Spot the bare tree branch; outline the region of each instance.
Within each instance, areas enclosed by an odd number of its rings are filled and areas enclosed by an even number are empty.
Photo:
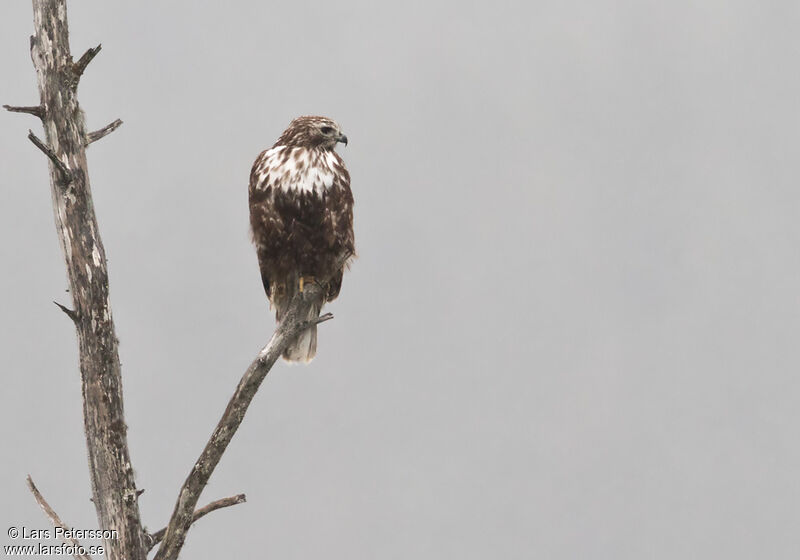
[[[2,105],[5,109],[11,112],[23,113],[27,113],[36,116],[41,119],[45,118],[44,117],[44,108],[41,106],[18,106]]]
[[[333,315],[328,313],[310,321],[306,320],[310,309],[327,291],[326,279],[321,283],[317,282],[307,285],[304,291],[295,295],[282,319],[267,345],[262,349],[243,375],[220,420],[182,487],[163,539],[154,560],[175,560],[180,552],[192,521],[192,513],[206,484],[244,418],[245,414],[259,387],[274,364],[288,346],[302,332],[312,326],[332,319]],[[343,267],[351,255],[343,255],[334,270]]]
[[[77,62],[72,65],[72,70],[75,77],[75,84],[79,80],[88,65],[100,51],[102,47],[100,43],[97,47],[89,48],[81,57]]]
[[[72,174],[70,170],[63,161],[59,159],[55,152],[51,148],[45,144],[29,129],[28,139],[52,161],[61,174],[65,182],[69,182],[72,178]]]
[[[307,317],[313,300],[322,293],[322,286],[312,285],[301,294],[297,294],[290,305],[286,315],[265,347],[260,351],[243,376],[218,424],[182,487],[162,543],[154,560],[176,560],[183,545],[189,528],[192,522],[192,513],[206,484],[242,421],[246,412],[260,385],[274,364],[291,342],[304,330],[313,325],[300,317]]]
[[[238,494],[238,495],[214,501],[201,508],[197,509],[193,514],[191,523],[193,524],[198,520],[208,514],[216,510],[246,502],[246,498],[245,494]],[[164,538],[167,529],[166,527],[149,536],[148,550],[150,550]]]
[[[29,488],[37,502],[55,527],[67,529],[70,527],[64,524],[57,514],[47,502],[35,485],[30,475],[27,475],[27,483]],[[66,544],[71,545],[76,549],[85,550],[77,539],[73,538],[65,538],[61,540]],[[72,556],[79,560],[92,560],[89,555],[76,553]]]
[[[123,124],[123,120],[117,119],[116,120],[102,128],[96,131],[87,134],[86,146],[104,137],[114,131]]]
[[[307,322],[307,328],[327,321],[334,319],[334,315],[331,313],[325,313],[314,320]]]

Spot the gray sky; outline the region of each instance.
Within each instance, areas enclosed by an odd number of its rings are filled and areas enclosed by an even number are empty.
[[[351,142],[342,152],[353,177],[358,258],[331,308],[337,319],[320,327],[319,355],[310,367],[280,365],[270,374],[200,501],[246,492],[248,503],[206,517],[189,534],[184,558],[574,559],[795,558],[800,547],[799,421],[800,233],[798,180],[800,12],[796,2],[405,2],[108,2],[86,0],[69,4],[73,52],[103,43],[79,90],[91,129],[121,117],[125,126],[89,149],[92,188],[110,267],[112,304],[121,345],[127,422],[144,523],[153,531],[165,525],[181,484],[227,403],[238,379],[273,328],[248,235],[247,182],[251,164],[297,114],[325,114],[339,121]],[[95,528],[83,437],[75,337],[69,322],[50,301],[70,301],[53,222],[45,158],[25,138],[28,128],[41,129],[31,116],[2,114],[0,118],[0,211],[2,403],[0,407],[0,545],[8,526],[49,527],[23,483],[28,472],[63,518],[78,528]],[[33,22],[29,2],[6,2],[0,22],[1,103],[26,105],[39,99],[27,45]]]

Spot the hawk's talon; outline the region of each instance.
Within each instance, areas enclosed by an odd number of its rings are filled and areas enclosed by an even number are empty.
[[[299,292],[303,294],[305,284],[317,284],[315,276],[299,276]]]

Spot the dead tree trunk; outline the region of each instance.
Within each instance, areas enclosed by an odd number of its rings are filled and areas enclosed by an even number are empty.
[[[108,560],[145,560],[148,552],[159,543],[156,560],[173,560],[178,557],[191,524],[210,512],[246,501],[243,494],[215,501],[199,509],[195,507],[204,488],[239,426],[262,381],[284,351],[303,330],[332,318],[329,313],[310,322],[304,320],[312,303],[320,299],[325,278],[295,296],[278,328],[244,374],[209,441],[184,482],[167,527],[151,535],[143,530],[138,505],[138,496],[128,449],[117,338],[111,312],[106,258],[94,210],[88,176],[86,147],[122,125],[119,119],[94,132],[87,132],[77,97],[77,87],[84,71],[101,47],[90,48],[76,63],[70,54],[65,0],[33,0],[35,34],[31,38],[31,54],[38,77],[40,104],[36,106],[4,106],[8,111],[31,114],[41,119],[46,134],[43,142],[31,131],[27,137],[48,157],[56,226],[66,262],[73,308],[56,303],[75,324],[79,346],[84,421],[94,502],[101,530],[116,530],[118,538],[103,541]],[[28,484],[36,499],[55,526],[64,525],[29,477]],[[89,555],[76,551],[74,558],[89,560]],[[342,268],[350,255],[343,255],[340,262]],[[79,547],[79,542],[71,540],[67,543]]]
[[[51,190],[57,230],[64,253],[74,309],[62,308],[74,322],[78,336],[84,419],[94,503],[100,527],[117,529],[119,538],[104,542],[108,559],[137,560],[146,558],[132,464],[129,455],[123,409],[122,386],[117,339],[110,306],[106,257],[93,207],[86,156],[86,146],[103,135],[87,133],[77,97],[77,86],[86,67],[100,50],[100,46],[88,50],[77,62],[73,61],[70,51],[65,0],[33,0],[35,34],[31,39],[31,54],[38,78],[40,102],[36,112],[44,125],[45,139],[42,143],[31,133],[30,138],[50,159]]]

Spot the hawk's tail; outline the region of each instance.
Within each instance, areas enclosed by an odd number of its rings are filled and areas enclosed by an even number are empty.
[[[317,344],[317,326],[314,325],[304,331],[287,347],[282,356],[287,362],[309,362],[315,357]],[[292,285],[293,283],[295,288],[287,290],[281,294],[276,294],[277,297],[273,297],[273,302],[276,312],[276,319],[279,323],[288,308],[289,303],[297,293],[298,289],[295,283],[290,281],[286,284]],[[322,301],[311,304],[306,320],[310,321],[319,317],[321,311]]]
[[[310,327],[301,333],[294,342],[290,344],[284,352],[282,356],[287,362],[309,362],[315,357],[317,344],[317,324]],[[312,320],[319,317],[321,306],[314,303],[309,310],[307,320]]]

